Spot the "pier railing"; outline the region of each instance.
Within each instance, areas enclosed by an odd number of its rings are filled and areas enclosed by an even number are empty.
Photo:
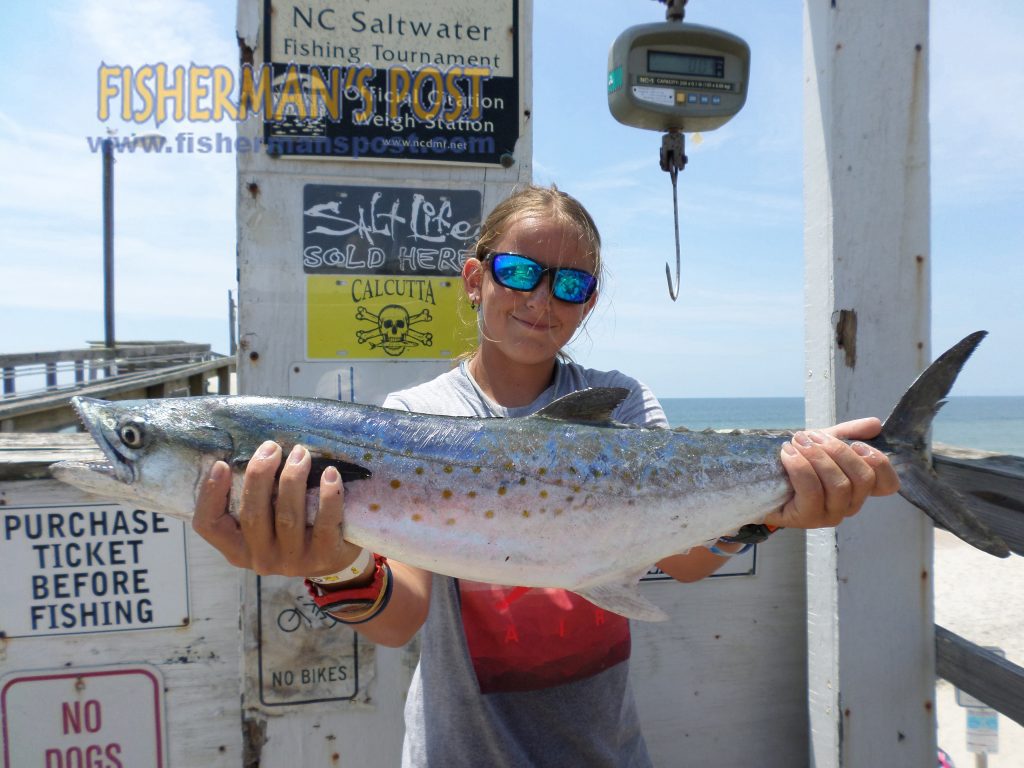
[[[136,371],[209,360],[219,356],[211,351],[210,345],[171,341],[167,342],[124,342],[113,348],[94,346],[87,348],[40,352],[0,354],[0,371],[2,375],[2,398],[7,399],[75,386]]]
[[[171,341],[167,342],[129,342],[119,344],[113,349],[96,346],[90,348],[0,355],[0,372],[3,384],[0,399],[0,432],[44,432],[58,430],[78,422],[69,404],[70,395],[77,394],[106,399],[141,398],[204,394],[211,388],[208,379],[216,378],[215,391],[226,395],[230,390],[230,376],[235,367],[235,358],[211,352],[210,345]]]
[[[940,479],[958,490],[967,501],[972,511],[1007,542],[1015,558],[1024,554],[1024,457],[1000,455],[941,446],[933,451],[933,462]],[[936,675],[1018,723],[1024,726],[1024,668],[936,624],[935,631],[936,653]]]

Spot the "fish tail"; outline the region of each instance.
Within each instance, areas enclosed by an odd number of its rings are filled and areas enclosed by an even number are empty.
[[[1008,545],[971,511],[960,494],[939,479],[932,466],[928,441],[928,433],[932,422],[945,400],[963,366],[988,332],[978,331],[966,337],[936,359],[915,381],[905,393],[884,423],[880,436],[868,442],[887,453],[901,481],[900,494],[931,517],[936,523],[977,548],[999,557],[1007,557],[1010,553]]]

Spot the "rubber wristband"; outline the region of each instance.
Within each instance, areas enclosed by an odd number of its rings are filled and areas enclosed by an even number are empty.
[[[742,554],[750,550],[754,546],[754,543],[747,543],[738,550],[732,552],[720,549],[716,543],[708,548],[711,553],[723,557],[731,557]],[[724,541],[724,539],[720,539],[719,541]]]
[[[373,555],[370,550],[364,548],[353,562],[345,569],[332,574],[307,577],[310,582],[321,585],[335,585],[344,583],[355,579],[364,574],[370,567],[373,562]]]

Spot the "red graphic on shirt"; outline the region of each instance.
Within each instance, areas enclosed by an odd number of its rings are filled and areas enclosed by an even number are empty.
[[[628,619],[601,609],[579,596],[567,590],[511,587],[468,581],[459,581],[462,620],[469,651],[482,693],[525,691],[547,688],[587,678],[628,659],[631,646]]]

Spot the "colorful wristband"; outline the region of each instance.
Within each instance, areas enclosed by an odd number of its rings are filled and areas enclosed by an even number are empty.
[[[307,590],[316,605],[323,611],[339,622],[349,624],[366,622],[384,609],[390,599],[392,583],[391,570],[385,557],[374,554],[374,568],[373,579],[369,585],[358,587],[345,587],[328,591],[320,585],[307,578],[304,582]],[[342,616],[334,615],[341,612]]]

